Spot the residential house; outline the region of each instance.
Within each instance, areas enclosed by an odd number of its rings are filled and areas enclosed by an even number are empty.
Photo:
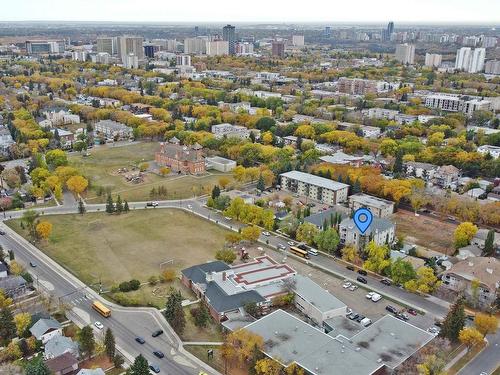
[[[473,188],[469,190],[468,190],[466,194],[470,197],[474,199],[478,199],[482,196],[486,196],[486,192],[484,189],[480,188]]]
[[[326,204],[333,205],[343,202],[347,200],[349,185],[345,184],[325,178],[298,171],[290,171],[280,175],[281,181],[281,190],[287,191],[319,201]]]
[[[494,159],[496,159],[500,157],[500,147],[498,146],[486,145],[482,145],[477,148],[477,152],[483,155],[487,155],[488,154]]]
[[[177,173],[190,174],[202,174],[206,172],[205,161],[203,154],[203,147],[197,143],[191,146],[181,145],[179,140],[175,137],[166,143],[161,142],[159,151],[155,153],[155,160],[158,165],[168,167],[173,171]]]
[[[455,189],[458,184],[458,180],[461,174],[459,169],[451,165],[446,165],[444,166],[440,166],[436,171],[434,175],[434,183],[443,188],[448,188]]]
[[[364,164],[370,161],[372,158],[368,156],[355,156],[347,154],[341,151],[338,151],[331,155],[321,156],[320,159],[325,162],[338,165],[349,165],[355,167],[359,167]]]
[[[481,249],[485,249],[485,244],[489,230],[481,228],[482,229],[479,229],[471,240],[471,245],[473,245],[477,246]],[[494,240],[493,242],[494,248],[500,248],[500,235],[498,232],[494,231]]]
[[[62,149],[71,149],[74,141],[75,139],[75,134],[70,131],[63,129],[58,128],[54,128],[50,130],[52,134],[56,135],[56,131],[61,144]]]
[[[448,270],[443,273],[441,277],[443,282],[443,286],[457,292],[465,292],[466,295],[473,298],[476,293],[473,281],[479,281],[479,286],[477,293],[477,298],[479,303],[483,305],[490,305],[495,299],[497,290],[500,286],[500,261],[492,257],[476,257],[461,261],[455,264]]]
[[[425,181],[430,181],[434,178],[434,174],[437,172],[438,166],[432,164],[419,162],[404,162],[404,170],[406,175],[415,177],[423,179]]]
[[[121,123],[111,120],[101,120],[94,125],[94,131],[97,136],[102,135],[109,139],[122,140],[129,139],[133,137],[133,129]]]
[[[31,334],[38,340],[45,344],[51,339],[57,336],[62,336],[62,327],[59,322],[52,318],[47,319],[43,318],[37,321],[30,329]]]
[[[29,284],[26,281],[22,276],[16,275],[9,275],[6,277],[0,278],[0,287],[8,297],[14,297],[19,296],[25,293]]]
[[[389,245],[393,243],[395,238],[395,224],[392,222],[384,218],[380,218],[375,216],[369,228],[362,234],[354,223],[353,219],[347,218],[342,221],[339,226],[340,243],[343,245],[352,245],[358,249],[362,249],[372,240],[378,245]]]
[[[480,257],[482,254],[482,249],[475,245],[472,244],[458,249],[458,252],[457,259],[462,260],[469,259],[467,258]]]
[[[70,353],[65,353],[60,356],[45,361],[45,364],[54,375],[63,375],[70,374],[74,372],[78,369],[78,360]]]
[[[358,193],[350,196],[349,199],[349,204],[350,208],[354,211],[360,208],[367,208],[371,211],[373,215],[382,218],[390,217],[394,211],[394,202],[362,193]]]
[[[78,344],[69,337],[59,335],[55,335],[46,341],[44,347],[44,357],[46,360],[50,359],[55,358],[65,353],[70,353],[77,358],[79,357],[79,348]]]
[[[14,141],[8,128],[3,126],[0,126],[0,153],[5,156],[8,156],[10,152],[10,146],[16,143]]]
[[[0,279],[3,278],[7,278],[8,274],[8,269],[7,265],[0,261]]]

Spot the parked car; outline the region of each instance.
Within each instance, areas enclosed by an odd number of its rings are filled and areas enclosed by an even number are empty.
[[[152,364],[150,364],[149,367],[149,369],[155,373],[159,373],[160,371],[160,370],[159,366]]]
[[[135,340],[137,342],[140,344],[144,344],[145,342],[144,338],[140,337],[136,337]]]
[[[382,298],[382,296],[380,294],[376,293],[374,293],[371,298],[371,299],[373,302],[377,302],[381,300]]]
[[[388,279],[383,279],[380,281],[383,285],[384,284],[388,286],[390,286],[392,284],[390,280]]]
[[[408,313],[414,316],[418,315],[417,314],[417,311],[415,309],[411,308],[407,310]]]
[[[408,315],[404,313],[399,313],[395,315],[397,316],[396,317],[401,320],[406,321],[410,320],[409,319]]]
[[[358,287],[358,286],[354,284],[352,285],[348,288],[350,291],[354,291],[359,288]]]
[[[349,288],[352,284],[350,282],[346,282],[341,286],[344,286],[342,287],[346,289]]]
[[[351,320],[354,320],[358,318],[359,316],[360,315],[354,312],[353,312],[347,317]]]
[[[368,293],[367,293],[365,297],[368,299],[369,299],[373,298],[371,297],[376,293],[372,291]]]
[[[389,312],[395,314],[397,313],[397,309],[394,307],[390,305],[388,305],[384,308]]]
[[[432,334],[437,335],[438,335],[440,331],[441,330],[437,327],[431,326],[433,327],[428,328],[427,331]]]
[[[163,330],[161,329],[159,329],[157,330],[152,333],[152,337],[157,337],[161,335],[162,333],[163,335]]]
[[[286,250],[286,246],[282,244],[278,244],[278,248],[282,250]]]
[[[270,232],[266,231],[264,231],[263,230],[262,235],[266,236],[270,236]]]
[[[365,277],[359,276],[357,277],[357,281],[363,283],[363,284],[367,284],[367,279],[363,278]]]
[[[164,353],[160,351],[153,351],[153,353],[156,357],[160,358],[160,359],[165,357]]]
[[[0,231],[0,235],[4,235],[7,233],[5,231],[1,230]]]
[[[365,270],[361,269],[360,269],[356,272],[359,274],[365,276],[367,275],[367,272]]]
[[[346,316],[350,315],[352,313],[352,309],[348,308],[346,308]]]
[[[151,207],[157,207],[159,205],[158,202],[154,201],[150,202],[148,202],[147,201],[146,206]]]
[[[361,315],[360,315],[355,319],[359,324],[363,319],[367,318],[365,316]]]
[[[346,267],[348,270],[354,271],[355,269],[355,267],[350,265]]]
[[[295,245],[295,242],[293,241],[288,241],[288,245],[293,246]]]

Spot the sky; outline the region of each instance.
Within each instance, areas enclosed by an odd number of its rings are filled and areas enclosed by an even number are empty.
[[[217,22],[224,23],[269,22],[290,23],[313,22],[332,23],[337,22],[384,23],[391,19],[395,22],[456,23],[484,23],[493,25],[500,23],[500,0],[494,0],[276,0],[97,0],[0,0],[0,21],[82,21],[171,22],[206,23]]]

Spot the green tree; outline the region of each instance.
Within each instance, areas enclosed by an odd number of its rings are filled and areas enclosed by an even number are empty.
[[[202,302],[201,302],[199,307],[195,309],[192,310],[194,310],[194,314],[192,313],[194,320],[195,325],[198,327],[202,328],[206,327],[210,319],[210,315],[208,310],[204,303]]]
[[[392,279],[396,285],[403,285],[407,282],[411,280],[416,279],[417,275],[413,265],[409,262],[399,258],[391,265],[390,271]]]
[[[106,212],[110,214],[114,212],[115,210],[113,200],[110,193],[109,195],[108,193],[106,204]]]
[[[78,210],[79,214],[83,215],[86,211],[86,209],[82,199],[79,199],[78,206]]]
[[[135,358],[134,362],[131,366],[127,371],[127,375],[150,375],[149,366],[147,360],[141,355],[143,354],[139,354],[139,356]]]
[[[25,370],[25,374],[28,375],[51,375],[51,372],[47,366],[46,366],[41,357],[36,357],[27,363]]]
[[[95,341],[93,329],[89,326],[84,326],[81,330],[78,335],[78,341],[80,345],[80,350],[83,352],[81,353],[87,355],[89,359],[92,355],[95,349],[96,344]]]
[[[464,309],[465,303],[465,297],[459,297],[451,307],[448,313],[443,322],[439,336],[448,339],[452,342],[457,342],[459,338],[460,331],[464,328],[466,317]]]
[[[22,216],[21,221],[26,224],[31,236],[34,237],[36,236],[35,229],[35,224],[40,215],[39,214],[38,212],[29,209],[29,210],[24,211],[24,212]]]
[[[335,252],[340,241],[339,236],[337,232],[334,228],[329,228],[320,232],[315,236],[314,240],[320,250],[326,252],[331,253]]]
[[[119,196],[118,194],[117,201],[116,199],[115,211],[119,214],[121,214],[123,211],[123,205],[120,194]]]
[[[126,213],[130,211],[129,204],[128,206],[128,201],[125,200],[124,203],[124,212]]]
[[[221,249],[217,251],[215,255],[215,259],[222,261],[228,264],[232,264],[236,259],[236,255],[232,249]]]
[[[221,192],[219,186],[217,185],[215,185],[212,190],[211,196],[214,200],[218,197],[219,197]]]
[[[105,334],[104,343],[106,351],[106,354],[110,360],[114,359],[116,353],[115,340],[114,336],[110,328],[107,328]]]
[[[182,307],[182,296],[180,291],[176,291],[172,289],[170,294],[167,300],[166,307],[164,313],[167,320],[172,327],[178,334],[182,334],[184,330],[186,322],[185,317],[184,311]]]
[[[485,256],[493,256],[494,252],[494,242],[495,232],[492,228],[490,231],[489,229],[485,242],[484,251],[483,251]]]
[[[307,222],[302,224],[297,228],[296,237],[297,240],[300,241],[307,243],[308,245],[312,245],[314,242],[315,237],[318,235],[319,231],[317,227],[313,224]]]
[[[395,175],[399,175],[402,173],[403,169],[403,152],[400,150],[397,151],[395,161],[393,167],[393,171]]]
[[[262,192],[265,190],[265,182],[263,177],[261,173],[260,175],[257,184],[256,189]]]
[[[3,307],[0,311],[0,342],[7,343],[16,336],[16,331],[17,331],[13,316],[11,311],[9,307]]]

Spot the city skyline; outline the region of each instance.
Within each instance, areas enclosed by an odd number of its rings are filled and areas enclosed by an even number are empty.
[[[493,3],[487,0],[477,0],[472,8],[465,0],[454,1],[450,0],[409,0],[403,8],[396,0],[387,0],[376,3],[365,0],[359,0],[356,4],[348,3],[333,4],[327,7],[319,0],[311,0],[306,7],[299,3],[285,6],[281,3],[273,3],[257,0],[253,2],[243,11],[228,0],[219,0],[210,4],[200,1],[193,1],[188,8],[181,3],[166,3],[156,0],[148,0],[140,3],[143,9],[154,9],[154,12],[137,12],[137,2],[132,0],[99,2],[95,0],[74,0],[69,3],[61,0],[53,0],[48,8],[45,2],[26,0],[22,2],[10,2],[2,7],[3,21],[70,21],[121,22],[165,22],[234,23],[257,22],[287,23],[294,22],[300,23],[347,22],[379,23],[391,20],[397,23],[436,23],[485,24],[494,25],[500,23],[500,19],[493,19],[493,15],[500,15],[500,3]],[[331,7],[331,12],[324,10]],[[221,16],[221,9],[225,10]]]

